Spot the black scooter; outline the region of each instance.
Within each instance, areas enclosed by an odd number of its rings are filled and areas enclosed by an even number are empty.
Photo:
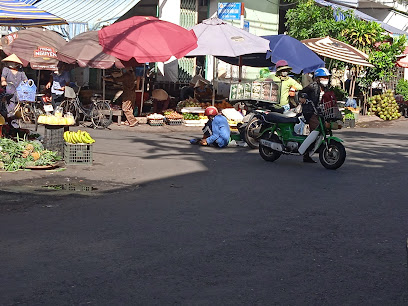
[[[261,122],[257,116],[261,113],[265,113],[266,114],[272,112],[281,113],[285,112],[283,108],[273,105],[275,104],[259,101],[240,101],[240,108],[246,109],[247,113],[243,118],[243,122],[237,125],[239,131],[242,139],[246,142],[251,149],[255,149],[259,147],[259,138],[260,134]]]

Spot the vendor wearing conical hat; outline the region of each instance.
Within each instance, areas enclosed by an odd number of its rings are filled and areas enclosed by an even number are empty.
[[[20,83],[22,81],[27,80],[25,73],[21,70],[23,65],[22,61],[14,54],[10,55],[2,60],[5,66],[3,69],[1,77],[1,85],[15,88],[12,90],[12,88],[8,88],[7,93],[14,94],[16,88]],[[9,86],[13,84],[15,86]]]
[[[21,60],[14,54],[13,54],[1,60],[5,65],[2,71],[1,78],[1,86],[6,86],[6,93],[13,95],[10,99],[5,102],[5,107],[7,110],[7,118],[10,122],[13,127],[17,128],[18,124],[16,120],[14,120],[15,115],[14,111],[17,101],[16,94],[16,89],[20,83],[27,80],[27,77],[25,73],[22,69],[23,64]]]
[[[301,90],[304,87],[288,75],[292,69],[286,60],[279,60],[276,64],[276,74],[272,76],[272,80],[276,82],[280,85],[280,97],[279,106],[285,108],[285,110],[289,110],[289,109],[294,107],[297,105],[289,104],[289,95],[292,88],[295,91]]]

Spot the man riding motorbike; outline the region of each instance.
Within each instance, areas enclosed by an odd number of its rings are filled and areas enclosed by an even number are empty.
[[[333,105],[337,103],[335,97],[334,92],[330,91],[328,86],[329,84],[329,79],[331,75],[327,68],[320,68],[315,71],[314,76],[314,81],[299,92],[299,101],[302,105],[302,112],[305,119],[309,126],[310,131],[315,130],[319,125],[319,121],[318,117],[315,113],[315,109],[323,102],[327,102],[331,101]],[[309,163],[317,163],[310,157],[308,152],[306,152],[303,157],[303,161]],[[310,104],[305,102],[310,101]],[[308,98],[309,100],[305,99]]]

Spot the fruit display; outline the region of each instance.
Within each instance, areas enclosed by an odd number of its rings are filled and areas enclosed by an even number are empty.
[[[233,107],[230,103],[225,100],[222,100],[222,102],[218,103],[215,104],[216,108],[219,110],[230,108],[234,108]]]
[[[30,141],[17,138],[17,141],[5,138],[0,138],[0,169],[7,171],[14,171],[35,166],[48,166],[54,164],[61,159],[57,152],[45,150],[42,144],[38,140]]]
[[[184,113],[183,116],[184,119],[187,120],[200,120],[200,115],[198,114],[188,113]]]
[[[187,107],[201,107],[201,103],[196,99],[192,98],[187,99],[179,102],[178,101],[177,108],[180,109]]]
[[[147,116],[148,122],[149,125],[154,126],[163,126],[164,124],[164,122],[165,116],[164,116],[160,114],[155,113]]]
[[[38,122],[39,124],[54,125],[73,125],[75,124],[75,120],[73,116],[71,115],[65,115],[64,117],[55,115],[40,115],[38,118]]]
[[[164,116],[160,114],[154,113],[155,114],[151,114],[147,116],[147,119],[152,120],[163,120],[165,117]]]
[[[396,101],[393,93],[391,90],[387,90],[386,92],[380,95],[377,95],[370,98],[368,100],[369,107],[368,114],[374,114],[384,120],[392,120],[397,119],[401,117],[401,113],[399,111],[399,107]]]
[[[164,112],[164,117],[165,115],[166,119],[169,119],[174,120],[183,119],[183,115],[182,115],[178,113],[173,110],[167,110],[165,111]]]
[[[200,105],[202,109],[205,109],[213,104],[209,103],[211,102],[204,102],[200,103]]]
[[[79,130],[75,132],[71,131],[65,131],[63,135],[65,142],[73,144],[91,144],[95,142],[95,140],[91,137],[89,133],[85,131],[84,131]]]

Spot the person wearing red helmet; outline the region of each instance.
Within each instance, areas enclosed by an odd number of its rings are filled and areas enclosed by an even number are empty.
[[[201,145],[210,145],[212,144],[218,147],[225,147],[228,145],[230,138],[230,128],[227,119],[221,114],[219,114],[217,108],[210,106],[205,109],[205,116],[207,116],[209,120],[204,127],[203,130],[204,135],[200,142]]]
[[[276,62],[276,74],[272,78],[273,81],[280,83],[280,100],[279,105],[287,110],[291,108],[296,107],[296,105],[289,105],[289,96],[291,88],[295,90],[300,90],[304,87],[288,75],[292,69],[286,60],[280,60]]]

